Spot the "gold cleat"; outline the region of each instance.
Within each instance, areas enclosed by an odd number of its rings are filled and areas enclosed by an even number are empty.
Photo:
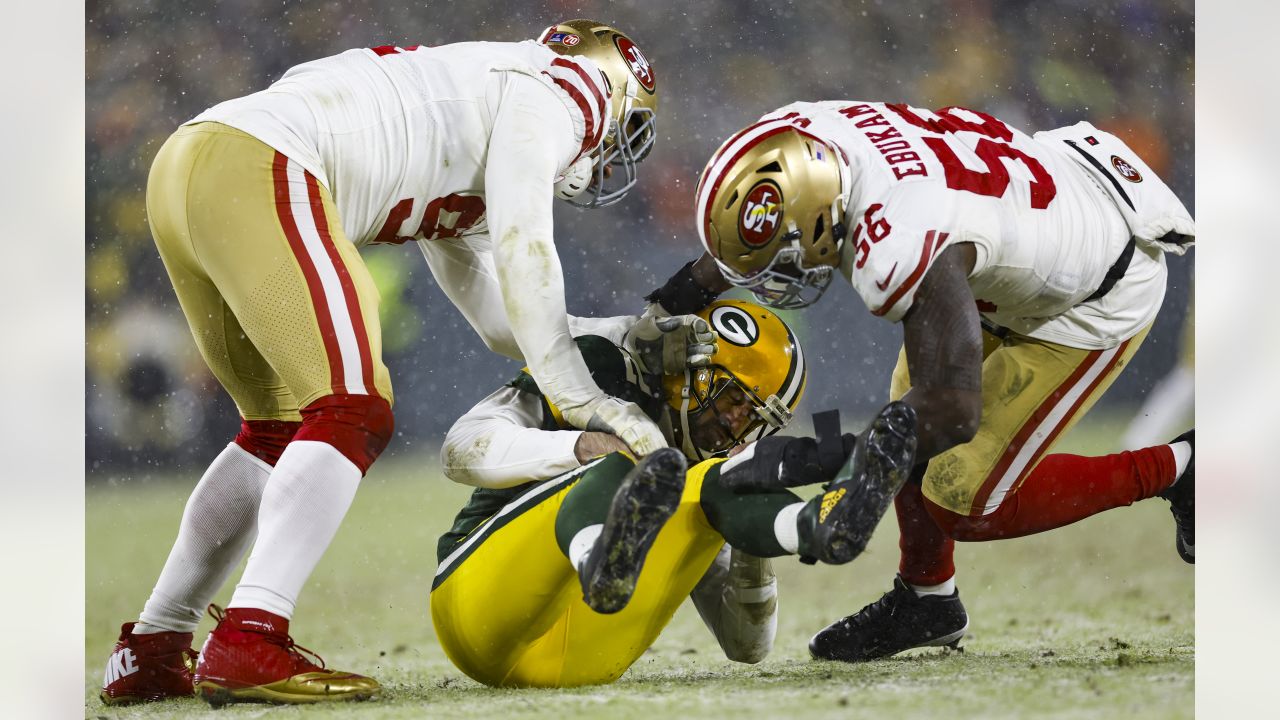
[[[375,679],[357,674],[325,669],[294,675],[282,680],[267,684],[241,688],[224,687],[211,680],[202,680],[196,683],[196,692],[214,708],[237,702],[261,702],[277,704],[302,704],[343,701],[361,701],[373,699],[381,690],[381,686]]]

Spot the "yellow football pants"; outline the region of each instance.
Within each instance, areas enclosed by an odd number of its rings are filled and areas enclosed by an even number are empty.
[[[448,657],[464,674],[486,685],[520,687],[567,687],[615,682],[651,645],[713,562],[725,540],[709,524],[699,503],[704,474],[721,460],[710,460],[690,468],[678,510],[660,531],[648,555],[632,599],[625,609],[613,615],[600,615],[584,604],[578,575],[556,544],[555,520],[562,502],[584,469],[559,477],[508,505],[474,531],[440,567],[431,597],[431,611],[436,633]]]

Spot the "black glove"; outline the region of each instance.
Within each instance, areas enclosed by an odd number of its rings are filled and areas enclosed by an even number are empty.
[[[737,493],[746,493],[775,490],[829,482],[854,448],[856,437],[846,433],[842,438],[844,450],[840,456],[840,463],[831,468],[824,468],[819,452],[819,444],[814,438],[804,437],[770,436],[757,441],[739,455],[732,458],[721,467],[721,484]]]

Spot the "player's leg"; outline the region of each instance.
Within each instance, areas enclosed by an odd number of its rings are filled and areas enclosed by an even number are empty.
[[[259,500],[271,469],[298,426],[296,404],[274,371],[244,337],[233,314],[194,256],[186,226],[186,192],[192,164],[205,138],[180,131],[162,147],[153,166],[148,186],[148,214],[155,241],[199,349],[215,376],[240,403],[243,417],[292,416],[292,420],[242,420],[241,432],[210,464],[188,499],[174,545],[137,623],[126,623],[108,665],[102,698],[108,705],[192,695],[192,635],[203,611],[254,541]]]
[[[253,138],[224,126],[209,124],[186,129],[205,138],[190,175],[185,220],[193,256],[216,287],[254,352],[229,357],[236,379],[227,386],[247,420],[291,420],[301,416],[301,424],[270,472],[256,515],[258,535],[246,569],[226,613],[204,647],[196,677],[196,686],[210,701],[251,700],[301,702],[366,697],[378,688],[374,681],[353,674],[325,671],[296,651],[288,640],[288,624],[300,589],[329,544],[352,501],[362,475],[384,447],[391,434],[390,385],[380,357],[376,291],[355,250],[344,236],[326,190],[293,162]],[[261,357],[278,374],[273,383],[263,383],[243,365]]]
[[[1034,534],[1066,525],[1102,511],[1160,495],[1173,486],[1191,460],[1191,443],[1168,444],[1096,457],[1047,453],[1108,389],[1144,340],[1146,330],[1117,347],[1103,351],[1087,351],[1024,339],[1015,340],[990,357],[984,368],[984,390],[1021,386],[1016,396],[1006,392],[989,410],[984,408],[984,424],[990,431],[979,430],[980,445],[953,450],[950,467],[960,474],[981,479],[974,492],[970,494],[931,465],[923,486],[930,513],[951,537],[964,541],[979,541]]]
[[[645,558],[629,602],[617,613],[601,614],[588,606],[580,593],[569,595],[564,610],[550,628],[525,651],[503,680],[502,685],[526,687],[568,687],[612,682],[623,674],[653,643],[707,571],[726,541],[709,523],[701,503],[703,483],[719,461],[707,461],[688,470],[674,512],[662,526]]]
[[[699,504],[702,477],[710,463],[690,469],[674,513],[663,525],[646,556],[631,599],[621,611],[602,615],[586,605],[579,576],[567,558],[573,524],[602,525],[610,513],[612,498],[599,502],[597,494],[619,494],[634,466],[626,456],[614,453],[576,472],[545,482],[508,504],[460,543],[439,565],[431,596],[433,622],[444,651],[461,671],[480,682],[495,686],[552,687],[605,683],[615,680],[647,649],[711,564],[724,541],[706,521]],[[570,504],[567,497],[581,489],[580,497]],[[594,516],[586,507],[595,506]]]

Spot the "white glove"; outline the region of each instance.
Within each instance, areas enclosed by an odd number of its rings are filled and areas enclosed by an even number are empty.
[[[566,415],[565,420],[588,431],[605,432],[615,435],[628,445],[638,458],[667,446],[667,442],[658,426],[634,403],[626,402],[610,396],[602,396],[599,400],[588,404],[581,409],[581,413],[591,412],[584,425],[578,425],[575,419]]]
[[[695,315],[669,316],[657,303],[650,303],[643,314],[627,332],[624,338],[624,348],[632,352],[643,372],[653,375],[681,375],[689,368],[708,366],[717,348],[717,337],[706,321]]]

